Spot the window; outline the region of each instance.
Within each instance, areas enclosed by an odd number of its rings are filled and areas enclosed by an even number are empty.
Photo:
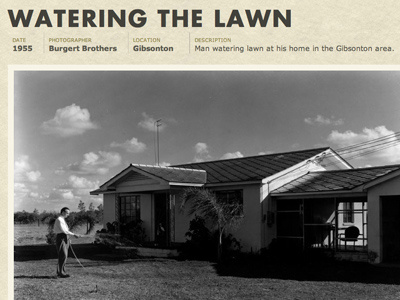
[[[352,202],[344,202],[343,205],[343,222],[346,223],[353,223],[354,221],[354,203]]]
[[[134,221],[136,221],[140,219],[140,196],[136,195],[132,196],[122,196],[118,199],[120,199],[120,219],[121,223],[128,223]]]
[[[238,211],[238,214],[243,213],[243,191],[241,190],[230,190],[226,191],[215,191],[215,194],[218,200],[224,203],[238,203],[241,207],[240,206],[240,211]]]

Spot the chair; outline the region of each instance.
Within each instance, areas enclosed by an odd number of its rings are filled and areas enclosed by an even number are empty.
[[[344,234],[344,238],[342,233],[341,236],[343,237],[339,237],[341,241],[344,241],[345,246],[345,250],[347,250],[347,242],[353,242],[353,246],[355,251],[355,242],[358,241],[358,237],[360,234],[360,233],[359,229],[355,226],[351,226],[347,228],[346,227]]]

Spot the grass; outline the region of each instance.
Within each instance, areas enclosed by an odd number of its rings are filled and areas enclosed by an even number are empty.
[[[283,262],[246,259],[218,265],[212,262],[202,261],[185,261],[162,259],[138,259],[110,260],[111,256],[90,245],[75,245],[74,249],[84,267],[83,269],[73,257],[68,259],[67,270],[73,277],[59,280],[54,277],[56,265],[55,252],[41,252],[37,250],[38,255],[34,256],[31,248],[17,247],[14,275],[15,299],[52,299],[61,297],[65,299],[308,299],[400,299],[400,268],[356,263],[344,263],[328,261],[311,261]],[[28,251],[30,256],[24,255],[24,251]]]

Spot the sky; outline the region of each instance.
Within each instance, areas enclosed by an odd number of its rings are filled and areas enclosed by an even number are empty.
[[[95,207],[102,203],[102,196],[91,196],[89,193],[133,163],[154,165],[156,161],[156,136],[154,122],[160,119],[159,136],[159,161],[162,166],[293,151],[329,146],[334,150],[391,134],[400,131],[400,72],[392,71],[15,71],[14,79],[14,211],[56,211],[65,206],[76,212],[79,201],[83,201],[88,208],[91,202]],[[400,145],[348,161],[356,168],[400,163]]]

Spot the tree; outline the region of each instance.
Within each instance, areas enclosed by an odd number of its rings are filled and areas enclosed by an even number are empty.
[[[182,211],[189,204],[188,215],[198,214],[210,221],[217,227],[219,236],[218,243],[218,260],[221,260],[222,254],[222,237],[227,228],[237,228],[243,219],[243,209],[242,205],[236,201],[224,201],[216,196],[214,192],[204,188],[186,188],[181,196],[182,201],[181,206]]]
[[[95,208],[92,202],[89,204],[89,206],[88,210],[92,212],[96,211],[95,210]]]
[[[78,205],[78,208],[80,212],[85,212],[86,210],[86,208],[84,203],[81,199]]]
[[[99,223],[103,221],[103,204],[99,204],[97,207],[97,210],[95,210],[96,218],[97,222]]]
[[[39,227],[40,222],[39,224],[39,211],[35,208],[32,215],[33,215],[33,218],[35,222],[37,221]]]

